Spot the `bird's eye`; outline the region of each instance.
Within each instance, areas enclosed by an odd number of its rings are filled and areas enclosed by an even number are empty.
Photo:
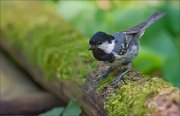
[[[103,42],[98,42],[99,45],[103,44]]]

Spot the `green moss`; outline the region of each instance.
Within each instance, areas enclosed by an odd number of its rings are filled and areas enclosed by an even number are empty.
[[[143,76],[145,77],[141,77],[139,80],[135,81],[129,82],[121,87],[117,88],[116,90],[111,92],[107,97],[107,101],[105,102],[104,107],[108,112],[109,115],[112,116],[118,116],[116,115],[123,116],[143,116],[147,114],[147,108],[145,105],[146,101],[148,98],[161,92],[167,88],[171,88],[171,86],[164,82],[162,79],[158,78],[151,78],[147,76]],[[127,80],[129,78],[130,80],[131,76],[125,79]],[[101,84],[100,88],[104,88],[102,86]],[[101,90],[103,89],[98,89]]]
[[[34,65],[39,67],[45,74],[46,78],[58,77],[59,79],[70,80],[76,82],[80,84],[84,83],[86,75],[93,70],[94,70],[98,63],[94,61],[90,52],[88,52],[88,39],[83,37],[80,33],[73,28],[66,22],[60,18],[54,13],[52,8],[46,7],[38,2],[1,2],[1,34],[2,38],[12,46],[16,50],[24,54],[30,62]]]
[[[57,77],[61,80],[70,80],[75,82],[79,84],[83,84],[85,80],[86,75],[94,70],[98,64],[92,57],[91,53],[87,51],[88,47],[88,39],[83,37],[83,36],[62,19],[55,15],[51,8],[48,8],[37,2],[30,3],[32,2],[3,2],[0,7],[1,21],[0,33],[3,40],[7,42],[16,50],[24,54],[32,65],[38,66],[43,72],[47,78]],[[152,78],[145,76],[137,81],[131,81],[124,85],[118,88],[108,91],[109,92],[106,96],[107,100],[104,105],[104,107],[108,112],[110,116],[122,116],[126,115],[131,116],[141,116],[146,114],[147,110],[145,103],[148,98],[162,91],[166,88],[170,88],[171,87],[159,78]],[[98,93],[103,94],[104,92],[104,88],[107,88],[109,83],[114,79],[115,75],[112,74],[100,82],[96,90]],[[126,80],[130,79],[130,76],[126,76]]]

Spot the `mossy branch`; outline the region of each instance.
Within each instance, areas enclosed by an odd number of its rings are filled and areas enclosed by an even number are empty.
[[[179,93],[179,89],[173,87],[169,84],[158,77],[155,77],[140,75],[135,72],[131,72],[125,79],[127,83],[125,84],[120,84],[115,87],[109,85],[110,81],[120,72],[115,72],[107,78],[98,83],[96,80],[97,77],[106,66],[103,64],[99,64],[94,60],[89,52],[87,52],[88,44],[88,39],[84,38],[77,30],[72,27],[64,20],[55,14],[52,8],[44,5],[40,2],[1,2],[1,28],[0,26],[1,40],[0,48],[7,53],[17,61],[28,73],[32,75],[33,79],[38,82],[41,86],[54,93],[60,98],[67,101],[73,97],[75,97],[81,105],[85,112],[89,115],[106,115],[108,114],[113,116],[122,115],[148,115],[146,114],[155,115],[162,115],[166,114],[170,115],[179,114],[180,100]]]

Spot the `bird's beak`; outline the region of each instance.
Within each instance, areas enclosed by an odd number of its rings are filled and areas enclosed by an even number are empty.
[[[90,45],[89,49],[87,50],[92,50],[96,47],[94,45]]]

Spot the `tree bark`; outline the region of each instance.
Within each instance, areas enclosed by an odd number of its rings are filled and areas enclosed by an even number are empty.
[[[158,77],[154,77],[140,74],[135,71],[133,71],[125,78],[126,84],[120,83],[115,86],[109,86],[114,77],[121,73],[119,71],[115,71],[107,78],[97,83],[97,77],[106,67],[105,63],[99,64],[93,60],[90,53],[87,53],[88,40],[61,18],[54,13],[53,9],[39,2],[27,2],[1,2],[1,26],[0,30],[1,36],[0,48],[9,55],[25,70],[31,75],[34,80],[44,88],[56,94],[58,97],[67,102],[73,97],[75,97],[81,105],[83,110],[90,116],[108,115],[158,115],[162,116],[166,115],[171,116],[180,114],[179,107],[180,109],[180,104],[179,89],[172,86]]]

